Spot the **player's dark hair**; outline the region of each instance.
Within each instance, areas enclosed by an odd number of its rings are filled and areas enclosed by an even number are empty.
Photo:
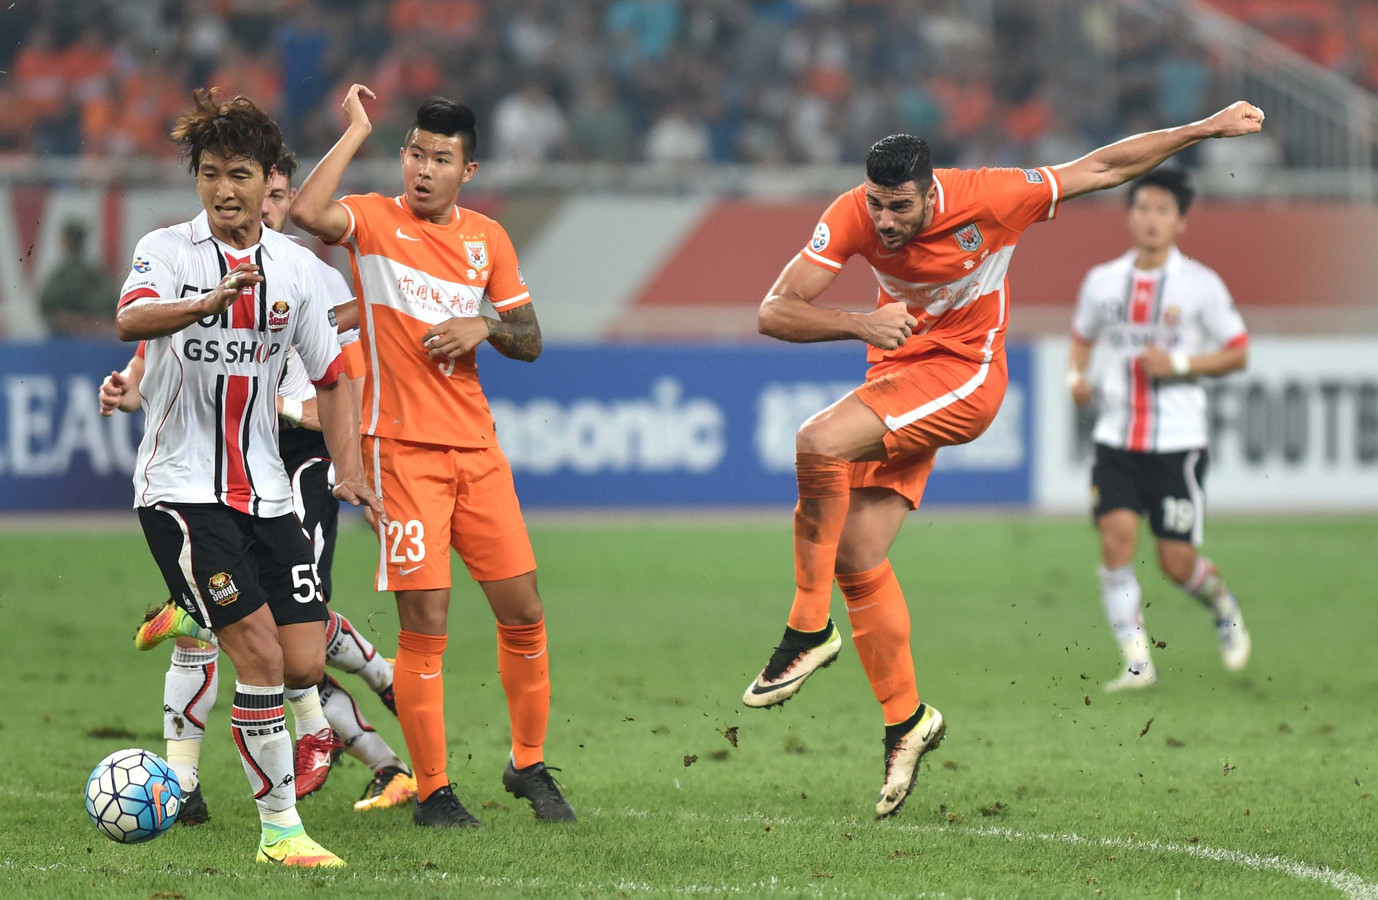
[[[912,135],[904,134],[894,134],[877,141],[869,150],[866,160],[866,173],[869,180],[875,184],[884,187],[897,187],[912,180],[923,191],[932,181],[933,173],[929,149],[924,141]]]
[[[290,188],[299,167],[299,163],[295,153],[284,145],[280,155],[274,166],[277,172],[285,177]]]
[[[266,176],[282,155],[282,135],[278,126],[265,111],[248,98],[241,95],[223,103],[219,101],[219,88],[192,91],[193,107],[178,118],[170,134],[172,141],[180,146],[183,154],[188,160],[191,173],[196,174],[202,154],[207,151],[228,159],[247,159],[257,162]]]
[[[476,115],[473,109],[468,106],[443,97],[433,96],[422,103],[417,112],[412,131],[421,130],[447,136],[459,136],[464,152],[465,162],[471,161],[474,157],[477,145]],[[412,133],[408,133],[407,140],[411,141]]]
[[[1185,169],[1175,166],[1160,166],[1137,179],[1130,184],[1127,204],[1133,206],[1138,190],[1145,186],[1158,187],[1171,193],[1176,201],[1180,215],[1185,215],[1195,195],[1195,191],[1188,173]]]

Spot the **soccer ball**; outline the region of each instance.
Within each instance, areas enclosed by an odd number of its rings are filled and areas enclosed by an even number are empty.
[[[112,840],[121,843],[136,843],[149,840],[163,833],[175,823],[181,806],[182,792],[177,776],[159,756],[141,749],[131,748],[114,752],[97,764],[88,779],[85,792],[86,811],[96,828]]]

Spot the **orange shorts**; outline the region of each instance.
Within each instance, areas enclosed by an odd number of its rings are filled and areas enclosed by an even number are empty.
[[[982,434],[993,420],[1001,405],[1008,381],[1007,364],[1003,354],[986,366],[951,354],[919,356],[910,361],[873,369],[865,384],[853,393],[885,422],[888,430],[884,437],[887,459],[853,464],[852,488],[879,487],[891,489],[908,499],[912,508],[918,508],[939,447],[968,443]]]
[[[461,449],[365,436],[362,447],[367,480],[382,501],[388,522],[380,532],[380,551],[376,589],[382,591],[441,589],[451,587],[450,546],[455,549],[476,581],[496,581],[535,571],[536,564],[506,457],[498,447]]]

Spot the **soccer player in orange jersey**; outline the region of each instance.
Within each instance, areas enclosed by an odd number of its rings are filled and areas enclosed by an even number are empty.
[[[536,587],[536,566],[507,461],[498,446],[493,421],[478,379],[474,350],[485,340],[510,359],[532,361],[541,353],[541,333],[509,236],[498,222],[455,204],[461,188],[477,172],[475,116],[471,108],[436,97],[422,104],[400,151],[404,192],[395,198],[372,194],[332,199],[349,162],[372,130],[360,96],[374,97],[366,86],[350,87],[343,104],[348,130],[305,181],[290,211],[294,222],[327,242],[347,246],[354,271],[366,363],[362,424],[366,474],[383,502],[388,521],[381,529],[377,589],[395,591],[401,627],[394,676],[396,706],[419,786],[413,820],[420,826],[479,826],[455,795],[447,775],[442,673],[451,582],[449,548],[454,547],[485,594],[496,618],[499,672],[507,698],[512,731],[511,755],[502,779],[507,790],[530,801],[539,819],[574,822],[575,815],[543,763],[550,690],[543,609]],[[481,316],[480,302],[487,299],[499,318]]]
[[[914,676],[908,608],[886,557],[906,514],[918,506],[938,448],[972,441],[988,427],[999,408],[1007,384],[1004,338],[1008,316],[1006,272],[1019,234],[1033,223],[1055,217],[1061,201],[1125,183],[1200,140],[1258,132],[1263,112],[1242,100],[1201,122],[1126,138],[1068,164],[1032,169],[933,170],[926,143],[910,135],[892,135],[876,143],[868,153],[865,183],[837,198],[824,214],[807,246],[786,266],[759,309],[760,332],[790,342],[861,340],[869,346],[866,384],[808,420],[796,434],[799,499],[794,519],[795,595],[784,637],[743,700],[750,707],[771,707],[790,699],[813,672],[834,661],[842,639],[828,612],[834,577],[844,594],[855,646],[885,717],[885,773],[876,811],[879,818],[898,812],[913,787],[922,756],[937,746],[946,732],[943,716],[920,701]],[[814,303],[853,255],[869,263],[880,285],[876,309],[861,315],[818,306]]]

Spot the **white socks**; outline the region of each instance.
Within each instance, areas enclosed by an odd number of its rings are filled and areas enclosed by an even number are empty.
[[[283,685],[264,686],[248,685],[236,681],[232,720],[234,739],[259,810],[261,820],[282,827],[292,827],[301,823],[296,811],[296,798],[293,780],[293,743],[287,734],[283,709]]]
[[[1151,660],[1141,613],[1142,592],[1131,563],[1114,569],[1108,569],[1103,566],[1098,567],[1098,571],[1103,603],[1110,626],[1130,669],[1150,664]]]
[[[393,680],[393,665],[379,653],[367,639],[360,635],[345,617],[331,610],[326,639],[327,646],[326,665],[348,673],[359,675],[374,692],[383,691],[391,685]]]
[[[293,714],[295,735],[298,739],[309,734],[315,734],[330,727],[323,710],[317,689],[315,685],[302,689],[285,689],[283,695]]]
[[[164,736],[167,741],[167,761],[175,773],[184,792],[189,792],[199,785],[198,769],[201,744],[207,719],[216,699],[218,688],[218,647],[213,644],[205,649],[183,649],[174,645],[170,667],[165,678],[164,703]]]
[[[396,766],[408,771],[407,766],[394,752],[387,743],[366,720],[345,688],[328,675],[319,690],[320,702],[326,717],[338,738],[343,742],[344,751],[361,762],[374,772],[388,766]]]
[[[1179,585],[1182,590],[1212,610],[1217,620],[1228,620],[1239,616],[1238,602],[1220,577],[1218,571],[1212,561],[1202,556],[1198,556],[1191,576],[1186,583]]]

